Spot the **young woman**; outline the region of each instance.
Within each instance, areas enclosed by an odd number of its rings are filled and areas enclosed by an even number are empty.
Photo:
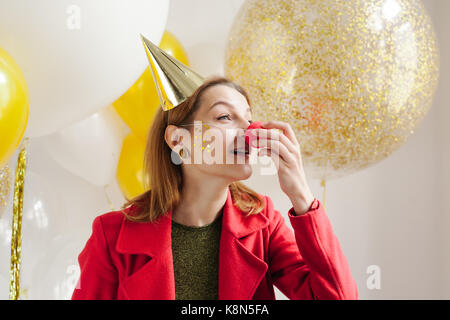
[[[178,107],[167,111],[159,110],[149,132],[144,164],[149,191],[127,202],[122,209],[101,215],[93,221],[93,233],[79,256],[81,276],[71,299],[275,299],[274,285],[290,299],[357,299],[357,288],[346,260],[321,203],[313,195],[305,178],[299,144],[289,123],[269,120],[261,129],[252,130],[254,135],[266,140],[268,148],[258,149],[245,143],[243,134],[252,121],[249,97],[243,88],[224,77],[213,77],[204,82],[193,94]],[[283,217],[275,208],[270,197],[255,192],[241,182],[251,176],[252,170],[245,150],[271,156],[277,163],[279,185],[292,203],[288,216],[294,232],[287,226]],[[207,139],[197,131],[196,122],[215,129],[215,139]],[[195,160],[196,154],[211,155],[213,148],[217,163]]]

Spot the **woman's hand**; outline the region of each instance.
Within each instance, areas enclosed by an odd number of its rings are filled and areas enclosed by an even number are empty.
[[[314,199],[314,197],[307,183],[304,171],[299,144],[291,127],[288,123],[280,121],[268,121],[263,124],[263,129],[252,129],[252,133],[259,138],[259,146],[263,148],[258,151],[258,156],[266,155],[271,157],[276,164],[280,186],[282,190],[290,199],[297,215],[307,212]],[[282,132],[275,130],[265,130],[268,129],[280,129]]]

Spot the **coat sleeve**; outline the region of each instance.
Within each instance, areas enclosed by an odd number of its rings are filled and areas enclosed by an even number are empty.
[[[94,219],[92,227],[92,233],[84,248],[77,258],[80,266],[80,277],[72,295],[72,300],[111,300],[116,299],[117,295],[118,279],[118,272],[112,262],[108,246],[105,237],[102,223],[100,215]]]
[[[274,285],[291,300],[316,299],[323,300],[346,299],[358,299],[358,290],[345,257],[340,247],[338,240],[334,234],[329,220],[320,201],[318,207],[298,216],[295,213],[293,207],[289,210],[288,215],[294,232],[286,225],[284,217],[278,211],[274,209],[272,200],[266,196],[269,215],[273,215],[271,219],[271,231],[269,247],[269,267]]]

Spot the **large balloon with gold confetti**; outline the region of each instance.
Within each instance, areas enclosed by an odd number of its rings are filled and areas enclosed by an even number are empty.
[[[439,51],[432,23],[420,0],[307,0],[299,1],[247,0],[241,8],[232,26],[229,36],[225,60],[225,72],[227,76],[244,86],[249,92],[252,99],[254,119],[288,121],[296,132],[301,147],[304,166],[309,168],[308,172],[315,178],[335,178],[367,167],[385,158],[401,146],[414,131],[430,108],[438,80],[439,66]]]

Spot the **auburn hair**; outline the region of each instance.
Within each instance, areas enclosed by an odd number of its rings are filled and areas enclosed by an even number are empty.
[[[144,186],[147,191],[131,199],[127,198],[121,210],[128,220],[136,222],[153,222],[170,210],[174,210],[179,205],[183,179],[181,165],[174,164],[171,160],[171,149],[164,140],[167,124],[177,125],[193,121],[195,114],[199,107],[199,103],[203,90],[215,85],[225,85],[235,89],[244,95],[251,109],[250,98],[246,91],[238,84],[223,76],[213,76],[208,78],[197,88],[193,94],[177,107],[166,111],[159,107],[148,133],[143,162],[143,172]],[[265,200],[259,194],[241,182],[235,181],[230,184],[229,188],[234,205],[236,206],[248,216],[252,214],[257,214],[263,210]],[[122,210],[130,205],[134,205],[138,210],[131,215]]]

